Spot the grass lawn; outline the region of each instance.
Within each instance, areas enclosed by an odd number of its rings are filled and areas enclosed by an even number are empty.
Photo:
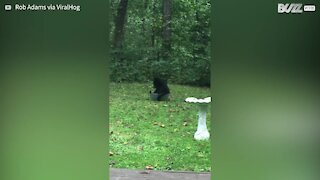
[[[197,105],[183,102],[185,98],[192,96],[199,98],[208,97],[210,93],[208,88],[202,88],[169,84],[171,101],[165,102],[155,102],[149,100],[149,91],[153,89],[151,84],[127,83],[111,83],[109,111],[110,133],[109,145],[110,155],[110,167],[136,169],[145,169],[146,166],[152,166],[154,170],[167,170],[204,171],[211,171],[210,158],[210,154],[211,150],[209,141],[195,141],[193,137],[197,127],[198,111]],[[210,133],[210,113],[208,109],[207,118],[207,125]]]

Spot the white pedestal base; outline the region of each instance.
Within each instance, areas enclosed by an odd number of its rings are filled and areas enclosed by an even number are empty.
[[[196,131],[195,135],[194,133],[194,138],[197,140],[208,140],[210,136],[209,132],[207,131],[209,130],[204,130],[202,131]]]
[[[194,138],[197,140],[208,140],[210,136],[210,135],[207,129],[206,122],[206,116],[207,104],[200,104],[199,107],[199,114],[198,125],[196,133],[194,134]]]

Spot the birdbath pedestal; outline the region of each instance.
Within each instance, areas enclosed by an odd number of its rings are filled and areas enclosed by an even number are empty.
[[[194,135],[194,138],[197,140],[208,140],[210,136],[206,124],[206,113],[208,106],[208,105],[211,101],[211,97],[209,97],[202,99],[198,99],[194,97],[189,97],[185,99],[185,102],[193,103],[198,104],[199,109],[198,118],[198,123],[197,130]]]

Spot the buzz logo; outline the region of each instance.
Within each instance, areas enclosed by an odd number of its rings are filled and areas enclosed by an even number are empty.
[[[304,5],[300,3],[288,3],[282,4],[284,3],[278,3],[278,12],[279,14],[288,13],[286,14],[290,13],[297,14],[309,11],[310,12],[314,12],[315,10],[315,5]]]
[[[280,3],[278,5],[278,13],[301,13],[303,12],[302,8],[302,4],[292,3],[288,3],[284,4]]]

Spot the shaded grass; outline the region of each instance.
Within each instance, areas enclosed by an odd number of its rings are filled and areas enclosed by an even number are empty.
[[[171,101],[165,102],[158,102],[150,101],[148,92],[153,89],[149,84],[127,83],[111,83],[110,96],[110,113],[109,117],[110,127],[110,135],[109,144],[110,150],[113,154],[110,157],[110,166],[118,168],[144,169],[148,165],[153,166],[155,170],[173,170],[200,171],[210,171],[210,145],[209,141],[196,141],[192,138],[197,128],[198,108],[195,104],[185,103],[184,98],[191,96],[201,98],[209,96],[209,89],[177,85],[170,85],[171,93]],[[210,117],[209,111],[207,115],[208,121]],[[210,128],[209,120],[206,125]]]

